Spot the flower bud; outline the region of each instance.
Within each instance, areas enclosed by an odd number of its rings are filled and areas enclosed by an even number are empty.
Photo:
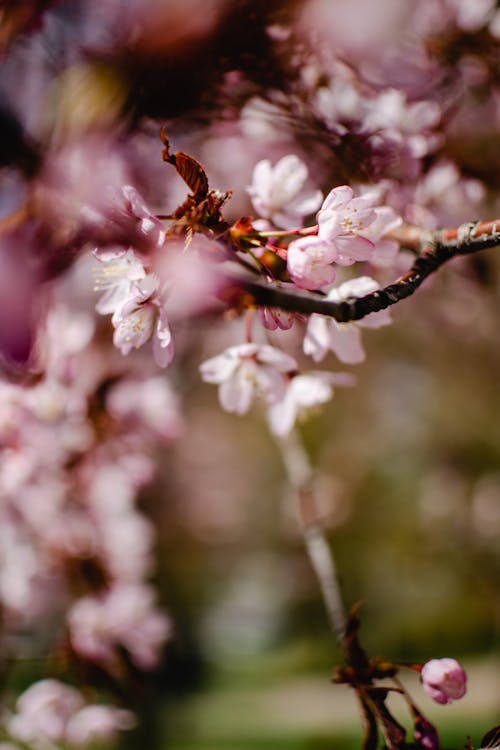
[[[441,704],[447,704],[464,696],[466,691],[466,676],[465,672],[458,662],[452,658],[444,658],[440,659],[432,659],[424,664],[421,671],[421,679],[424,690],[430,695],[432,699]]]

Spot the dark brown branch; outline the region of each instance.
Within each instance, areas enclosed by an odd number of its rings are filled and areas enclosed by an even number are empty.
[[[467,223],[455,228],[447,228],[431,232],[408,225],[404,225],[393,232],[390,237],[399,241],[401,245],[418,253],[412,267],[405,275],[383,288],[359,298],[353,297],[341,302],[331,301],[316,293],[304,291],[282,285],[277,282],[270,283],[250,276],[244,276],[238,273],[227,272],[227,277],[251,296],[255,305],[280,308],[284,310],[305,314],[317,313],[332,317],[339,322],[346,322],[359,320],[370,314],[387,308],[412,295],[420,286],[424,280],[450,259],[500,245],[500,219],[489,221]]]

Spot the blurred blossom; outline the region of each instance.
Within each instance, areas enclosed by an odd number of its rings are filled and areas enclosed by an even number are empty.
[[[302,420],[315,411],[318,406],[328,402],[334,395],[334,386],[352,386],[355,382],[354,377],[346,373],[335,373],[317,371],[300,373],[291,378],[283,399],[269,407],[268,416],[270,427],[273,433],[280,436],[288,434],[292,429],[296,420]]]
[[[135,717],[132,712],[110,706],[100,705],[89,705],[80,709],[69,718],[65,733],[66,741],[73,746],[85,748],[94,743],[107,743],[115,739],[118,731],[130,729],[136,725]]]
[[[446,160],[439,160],[419,182],[416,187],[413,203],[409,203],[406,208],[406,216],[409,221],[430,228],[435,228],[440,225],[464,221],[468,215],[476,215],[477,205],[485,198],[485,187],[479,180],[465,177],[461,175],[456,165]]]
[[[277,402],[286,391],[286,373],[297,369],[297,363],[292,357],[269,345],[260,346],[256,344],[248,343],[230,347],[221,354],[202,363],[200,369],[203,380],[219,385],[219,399],[222,407],[227,411],[242,415],[249,410],[255,397],[263,398],[267,403]]]
[[[421,671],[421,679],[424,690],[437,702],[443,704],[448,704],[463,697],[466,692],[466,675],[463,669],[455,659],[451,658],[442,658],[440,659],[432,659],[424,664]]]
[[[76,690],[56,680],[46,679],[35,683],[19,697],[16,706],[17,713],[8,721],[8,732],[16,739],[38,748],[50,748],[53,743],[63,742],[65,738],[65,730],[70,717],[83,706],[84,701],[80,693]]]
[[[241,111],[240,120],[241,130],[246,137],[263,142],[273,143],[281,142],[287,138],[287,131],[289,132],[288,139],[292,140],[291,128],[286,114],[279,106],[260,97],[256,96],[249,99]]]
[[[157,665],[162,647],[170,632],[170,624],[168,618],[154,606],[154,593],[151,587],[140,584],[117,584],[100,598],[86,597],[79,600],[73,605],[68,614],[71,641],[74,649],[83,656],[99,663],[109,664],[116,660],[118,647],[125,647],[136,666],[143,669],[150,669]]]
[[[121,381],[110,390],[107,400],[107,406],[111,414],[122,419],[135,423],[141,424],[164,438],[173,438],[178,436],[182,428],[182,419],[179,409],[179,400],[164,377],[154,377],[141,381],[129,379]]]
[[[38,750],[53,750],[56,746],[85,747],[96,742],[108,742],[114,739],[118,731],[130,729],[135,726],[135,716],[129,711],[105,705],[85,705],[83,697],[77,690],[54,679],[46,679],[35,683],[20,696],[16,705],[16,713],[8,719],[7,726],[9,733],[13,738]],[[5,743],[5,750],[8,750],[10,743]]]
[[[293,153],[283,157],[273,167],[268,159],[261,161],[254,168],[252,183],[247,189],[255,209],[261,217],[272,220],[279,228],[289,229],[302,226],[304,217],[314,213],[319,207],[323,197],[320,190],[304,190],[308,175],[307,165]]]

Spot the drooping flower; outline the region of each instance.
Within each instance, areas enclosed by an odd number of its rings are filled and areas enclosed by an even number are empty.
[[[314,411],[316,407],[327,402],[334,396],[334,386],[350,386],[354,384],[354,377],[347,373],[336,373],[316,371],[301,373],[291,378],[284,396],[280,401],[270,406],[268,413],[268,418],[271,431],[278,436],[284,436],[292,430],[296,420],[304,417]]]
[[[155,274],[149,274],[134,284],[129,295],[120,307],[116,309],[112,317],[112,323],[115,329],[113,340],[114,345],[126,356],[133,349],[141,348],[148,340],[153,339],[153,352],[156,363],[161,367],[166,367],[172,361],[174,354],[173,342],[166,312],[158,290],[159,280]]]
[[[294,358],[271,346],[248,343],[227,348],[223,353],[204,362],[199,366],[203,381],[219,385],[219,399],[222,407],[227,411],[242,415],[248,411],[255,397],[260,397],[269,404],[280,400],[285,393],[287,382],[285,374],[297,369],[297,364]]]
[[[320,190],[311,190],[303,189],[308,177],[308,169],[304,162],[293,153],[282,157],[273,167],[270,161],[266,159],[258,162],[253,171],[252,183],[247,189],[255,209],[259,214],[263,218],[272,220],[276,226],[285,229],[301,226],[304,218],[317,210],[323,197]]]
[[[277,308],[261,307],[259,309],[259,315],[262,325],[269,330],[289,330],[293,325],[296,316],[292,313]]]
[[[338,359],[345,364],[357,364],[364,360],[365,354],[362,344],[360,327],[377,328],[390,324],[391,320],[389,310],[383,310],[370,314],[358,321],[346,323],[338,323],[334,318],[316,314],[311,315],[308,323],[303,345],[304,352],[309,355],[317,362],[321,361],[329,350],[335,353]],[[342,284],[328,293],[327,299],[338,302],[345,300],[351,297],[360,297],[377,290],[379,286],[374,280],[368,277],[358,277]]]
[[[428,693],[433,700],[441,704],[448,704],[463,697],[466,692],[466,673],[459,663],[454,658],[442,658],[440,659],[432,659],[424,664],[421,671],[421,679],[424,690]]]

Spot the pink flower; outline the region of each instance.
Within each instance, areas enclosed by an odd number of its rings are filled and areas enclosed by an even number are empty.
[[[336,250],[322,240],[315,236],[301,238],[290,243],[287,254],[287,266],[289,274],[297,287],[312,290],[320,289],[333,283],[337,274],[330,264],[337,256]]]
[[[349,186],[345,185],[332,189],[325,199],[318,214],[318,238],[331,245],[335,250],[335,262],[344,265],[350,265],[356,261],[363,261],[370,260],[373,254],[374,243],[364,235],[364,231],[376,218],[376,213],[373,207],[375,196],[370,194],[354,198],[354,192]]]
[[[464,696],[466,692],[466,673],[458,662],[452,658],[442,658],[440,659],[432,659],[424,664],[421,671],[421,679],[424,690],[429,694],[432,699],[441,704],[447,704]]]
[[[329,350],[333,351],[339,360],[346,364],[358,364],[366,358],[362,344],[360,327],[377,328],[391,323],[389,310],[382,311],[370,314],[361,320],[348,323],[339,323],[330,317],[314,314],[310,316],[303,345],[304,352],[309,355],[317,362],[321,361]],[[351,297],[360,297],[377,290],[379,286],[374,280],[368,277],[358,277],[342,284],[337,288],[331,290],[326,297],[330,300],[340,302]]]
[[[297,364],[294,358],[271,346],[248,343],[228,348],[221,354],[202,363],[200,367],[202,378],[205,382],[219,384],[219,399],[222,407],[227,411],[241,415],[247,413],[255,396],[263,398],[267,403],[273,403],[279,400],[285,393],[287,381],[283,374],[297,369]]]
[[[266,159],[257,163],[254,169],[251,186],[247,189],[255,209],[261,217],[272,220],[276,226],[287,229],[302,225],[304,217],[314,213],[318,208],[322,199],[322,193],[318,190],[303,190],[308,177],[308,170],[304,162],[294,154],[289,154],[280,159],[273,167],[270,161]]]

